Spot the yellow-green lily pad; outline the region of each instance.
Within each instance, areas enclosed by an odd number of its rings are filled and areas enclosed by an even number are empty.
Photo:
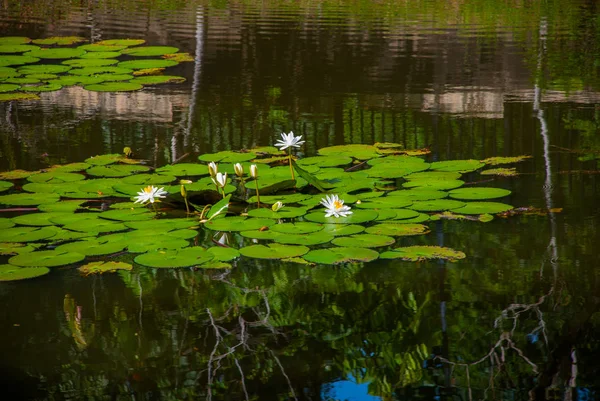
[[[38,95],[31,93],[16,92],[14,93],[8,93],[0,94],[0,102],[6,101],[10,101],[17,100],[15,101],[32,100],[40,100],[40,97]]]
[[[31,42],[31,39],[27,37],[19,36],[3,36],[5,37],[0,37],[0,44],[3,45],[21,45],[26,44]]]
[[[304,255],[309,251],[308,247],[301,245],[286,245],[274,243],[275,244],[261,245],[253,245],[241,248],[239,251],[243,256],[260,259],[280,259],[291,258]]]
[[[430,169],[432,170],[451,172],[459,172],[464,173],[474,171],[484,166],[484,163],[478,160],[468,159],[470,160],[454,160],[442,161],[431,163]]]
[[[449,191],[449,197],[457,199],[472,200],[493,199],[507,196],[511,194],[510,190],[499,188],[477,187],[470,187],[466,188],[461,188]]]
[[[0,66],[3,67],[21,65],[39,62],[40,59],[36,57],[31,56],[28,51],[28,53],[21,55],[0,55]]]
[[[0,192],[3,192],[8,190],[12,188],[15,185],[11,182],[7,181],[0,181]]]
[[[310,222],[292,222],[288,223],[283,223],[274,225],[270,227],[270,230],[280,233],[287,234],[304,234],[317,232],[323,230],[324,226],[323,224],[314,223]]]
[[[41,59],[65,59],[81,57],[86,51],[74,48],[39,48],[41,49],[29,51],[23,55],[26,56],[33,57]]]
[[[361,247],[370,248],[388,246],[395,242],[394,238],[389,236],[378,234],[368,234],[358,234],[354,235],[335,238],[332,242],[335,245],[342,247]]]
[[[366,228],[365,231],[370,234],[382,235],[395,236],[409,236],[426,234],[430,232],[429,228],[427,226],[420,224],[404,224],[386,223],[382,223]]]
[[[304,259],[310,262],[321,264],[337,264],[344,263],[367,262],[373,261],[379,257],[379,253],[376,251],[371,249],[359,247],[330,247],[332,248],[312,250],[303,256]]]
[[[151,85],[171,83],[183,83],[186,79],[180,76],[162,75],[147,75],[145,76],[139,76],[131,80],[132,83],[136,83],[144,85]]]
[[[91,274],[95,274],[112,273],[121,270],[130,271],[133,267],[131,264],[123,262],[111,261],[97,261],[95,262],[91,262],[79,267],[78,270],[82,273],[86,275]]]
[[[167,54],[177,53],[179,49],[175,47],[165,46],[145,46],[141,47],[128,48],[122,51],[122,54],[130,55],[131,56],[144,57],[161,56]]]
[[[204,154],[199,156],[198,160],[206,162],[225,163],[239,163],[251,160],[257,157],[255,153],[247,152],[221,151],[223,152]],[[259,176],[260,179],[260,173]]]
[[[100,59],[96,58],[92,59],[88,58],[78,58],[76,59],[69,59],[62,62],[63,64],[76,68],[97,67],[101,67],[112,66],[118,63],[118,60],[110,59]]]
[[[205,227],[216,231],[241,231],[256,230],[276,224],[276,221],[266,218],[248,218],[241,216],[235,216],[233,217],[226,217],[213,220],[205,223]]]
[[[143,59],[141,60],[131,60],[120,62],[117,67],[132,69],[133,70],[139,69],[156,68],[165,68],[174,66],[178,64],[178,62],[170,60],[158,59]]]
[[[494,214],[504,212],[513,209],[513,206],[507,204],[496,202],[469,202],[463,207],[452,210],[454,213],[461,214]]]
[[[318,154],[324,156],[343,156],[352,157],[361,160],[365,160],[379,157],[380,155],[377,151],[376,147],[372,145],[351,144],[349,145],[341,145],[322,148],[318,150]]]
[[[397,248],[391,251],[383,252],[380,256],[381,259],[400,259],[408,261],[421,261],[435,259],[441,259],[450,261],[454,261],[465,258],[466,256],[463,252],[454,250],[446,247],[432,246],[412,246],[406,247]]]
[[[161,268],[176,268],[197,266],[214,259],[214,256],[205,249],[201,247],[193,247],[177,250],[162,250],[150,252],[139,255],[134,259],[135,263],[148,267]]]
[[[36,39],[32,41],[32,43],[42,45],[71,45],[83,42],[87,40],[83,37],[73,36],[54,36],[56,37],[51,37],[40,39]]]
[[[87,44],[79,46],[78,48],[87,52],[118,52],[126,48],[127,48],[127,46],[121,45],[111,45],[94,43],[92,44]]]
[[[44,203],[54,202],[60,199],[59,195],[53,194],[49,194],[41,193],[43,194],[31,193],[16,193],[12,194],[0,196],[0,204],[12,205],[27,206],[33,206],[38,205]]]

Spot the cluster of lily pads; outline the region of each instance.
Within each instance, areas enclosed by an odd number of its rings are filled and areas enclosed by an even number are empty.
[[[179,83],[185,81],[183,77],[162,74],[164,70],[185,61],[194,61],[188,53],[178,53],[179,48],[168,46],[142,46],[146,42],[141,39],[114,39],[84,44],[86,38],[71,36],[34,39],[23,37],[0,37],[0,100],[30,100],[39,98],[37,93],[55,91],[67,86],[78,85],[89,91],[109,92],[118,91],[133,91],[141,89],[145,86],[166,83]]]
[[[462,176],[490,165],[520,161],[525,157],[427,162],[423,156],[427,151],[406,151],[399,144],[381,143],[373,145],[346,145],[320,148],[317,155],[296,160],[292,154],[271,146],[239,151],[226,151],[199,156],[199,163],[179,163],[154,169],[124,155],[114,154],[91,157],[83,162],[55,166],[39,171],[14,170],[0,174],[0,202],[3,214],[15,217],[0,217],[0,254],[6,255],[8,265],[0,265],[0,281],[34,277],[48,273],[48,268],[86,263],[80,267],[86,274],[132,267],[125,259],[142,266],[160,268],[232,268],[231,262],[240,258],[270,259],[309,264],[330,264],[368,262],[378,259],[398,259],[414,261],[439,258],[457,260],[466,257],[461,251],[435,246],[402,246],[402,237],[428,234],[426,222],[442,218],[491,221],[494,214],[509,211],[513,206],[499,201],[511,194],[507,189],[465,185]]]

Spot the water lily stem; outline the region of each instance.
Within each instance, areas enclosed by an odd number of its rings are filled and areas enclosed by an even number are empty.
[[[292,164],[292,153],[291,146],[289,152],[288,158],[289,156],[289,163],[291,174],[292,180],[295,180],[295,176],[294,171]]]
[[[190,214],[189,204],[187,198],[187,196],[185,197],[184,198],[187,214]]]
[[[223,186],[222,191],[222,197],[224,200],[225,196],[225,191]]]

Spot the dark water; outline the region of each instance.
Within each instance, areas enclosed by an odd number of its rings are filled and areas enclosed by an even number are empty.
[[[456,263],[376,263],[338,267],[319,267],[243,262],[228,273],[138,269],[132,273],[85,277],[72,270],[59,270],[33,281],[1,284],[0,391],[8,399],[87,400],[290,399],[327,400],[454,399],[596,399],[600,383],[600,232],[600,186],[597,160],[600,149],[600,21],[596,2],[462,1],[303,1],[190,2],[186,1],[37,1],[0,3],[0,34],[33,36],[80,35],[93,41],[116,38],[144,38],[151,44],[173,45],[195,55],[195,62],[177,66],[173,72],[187,77],[187,83],[124,94],[97,94],[73,88],[42,95],[41,102],[0,104],[0,171],[18,168],[36,169],[104,153],[120,153],[125,145],[157,167],[178,160],[191,161],[200,153],[273,144],[280,132],[292,130],[307,139],[301,154],[310,155],[323,146],[346,143],[400,142],[409,148],[431,147],[433,160],[525,155],[534,157],[518,165],[519,177],[494,180],[490,185],[513,190],[509,204],[563,211],[496,219],[489,223],[450,221],[429,223],[435,235],[400,240],[400,244],[444,245],[464,251],[468,258]]]

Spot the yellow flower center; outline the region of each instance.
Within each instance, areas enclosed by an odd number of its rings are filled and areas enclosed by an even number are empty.
[[[152,193],[152,186],[148,186],[142,190],[145,192],[146,193]]]
[[[333,203],[333,204],[335,208],[335,209],[339,209],[343,207],[343,203],[341,201],[337,200],[336,199]]]

